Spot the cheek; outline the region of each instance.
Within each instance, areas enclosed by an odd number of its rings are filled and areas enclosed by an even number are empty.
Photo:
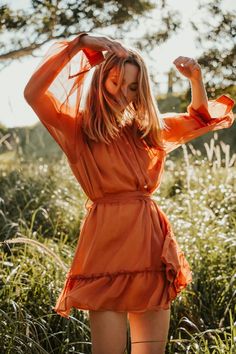
[[[137,92],[131,92],[129,98],[130,96],[130,101],[132,101],[136,99],[137,97]]]
[[[115,91],[113,87],[110,83],[106,81],[105,83],[105,87],[108,92],[113,95],[114,93],[115,95]]]

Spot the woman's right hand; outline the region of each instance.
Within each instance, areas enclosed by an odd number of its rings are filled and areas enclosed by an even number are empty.
[[[79,39],[79,44],[80,42],[81,46],[92,50],[99,51],[108,51],[109,53],[113,53],[120,57],[127,57],[129,54],[127,50],[119,41],[113,40],[103,36],[101,37],[89,35],[88,34],[83,36]]]

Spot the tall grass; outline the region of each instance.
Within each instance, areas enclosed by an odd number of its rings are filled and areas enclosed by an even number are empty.
[[[72,310],[70,321],[57,315],[52,309],[64,283],[66,273],[72,261],[84,212],[85,196],[66,163],[64,156],[59,162],[47,163],[42,159],[35,161],[24,161],[24,156],[8,160],[4,154],[4,163],[0,173],[0,235],[1,239],[0,336],[1,350],[4,354],[27,353],[91,353],[91,340],[87,311]],[[209,144],[205,143],[205,155],[190,144],[182,146],[182,158],[177,160],[170,155],[167,160],[161,188],[155,192],[154,198],[170,219],[177,239],[189,262],[193,272],[193,281],[172,304],[170,329],[166,353],[195,353],[232,354],[236,352],[235,305],[235,244],[236,209],[235,196],[235,153],[231,157],[229,145],[219,141],[216,132]],[[127,353],[130,353],[130,330],[128,326]]]

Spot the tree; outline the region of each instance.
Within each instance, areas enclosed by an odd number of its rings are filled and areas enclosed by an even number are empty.
[[[152,32],[148,31],[141,35],[141,39],[138,37],[133,39],[134,44],[140,48],[145,47],[152,47],[168,39],[180,26],[179,14],[169,9],[165,0],[158,1],[158,6],[156,1],[140,0],[135,1],[129,0],[107,0],[103,1],[99,0],[90,0],[80,1],[72,0],[68,1],[62,0],[31,0],[31,7],[25,9],[13,10],[6,4],[0,7],[0,44],[1,48],[0,63],[4,66],[8,65],[11,61],[29,55],[34,55],[34,51],[49,41],[67,38],[81,31],[87,31],[91,32],[106,28],[114,28],[114,38],[127,36],[131,33],[131,29],[139,31],[142,26],[146,29],[155,28]],[[153,17],[152,13],[157,10],[162,17],[160,24],[160,29],[157,28],[157,22]],[[144,21],[145,26],[139,24]]]
[[[198,45],[202,48],[203,52],[198,59],[204,71],[205,83],[209,94],[213,97],[217,94],[215,90],[220,89],[221,91],[225,89],[230,90],[232,89],[235,81],[235,67],[234,60],[235,62],[236,44],[235,40],[236,30],[236,13],[225,6],[224,0],[207,0],[199,3],[199,12],[191,23],[193,28],[197,33],[197,39]]]

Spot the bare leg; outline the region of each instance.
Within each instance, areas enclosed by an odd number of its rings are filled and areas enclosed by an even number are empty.
[[[148,311],[144,313],[129,313],[128,316],[130,324],[130,330],[132,347],[131,348],[131,354],[164,354],[168,336],[170,317],[170,309],[166,310],[161,309],[157,311]]]
[[[89,319],[91,332],[92,348],[92,354],[123,354],[126,348],[127,332],[127,314],[126,312],[102,311],[93,311],[89,310]]]

